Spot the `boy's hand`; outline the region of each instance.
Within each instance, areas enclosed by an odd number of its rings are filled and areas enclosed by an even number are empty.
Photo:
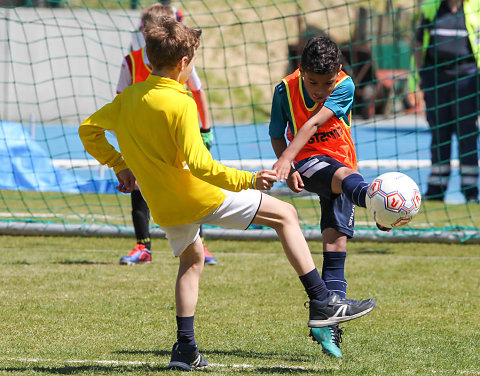
[[[298,193],[303,191],[303,187],[304,187],[303,181],[298,171],[293,170],[286,182],[288,186],[293,192]]]
[[[282,182],[288,179],[292,169],[291,162],[287,159],[282,156],[281,156],[273,166],[273,170],[275,171],[277,176],[281,183]]]
[[[116,175],[119,182],[119,185],[115,188],[119,191],[123,193],[130,193],[134,190],[138,190],[139,188],[135,177],[129,168],[121,171]]]
[[[276,181],[278,181],[276,173],[272,170],[263,170],[258,172],[257,171],[255,188],[258,190],[270,190],[273,185]]]
[[[211,130],[211,128],[207,129],[202,129],[200,130],[203,142],[207,149],[210,150],[214,140],[213,134]]]

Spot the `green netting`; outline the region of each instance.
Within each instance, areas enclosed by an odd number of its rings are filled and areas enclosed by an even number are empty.
[[[344,68],[354,78],[357,88],[353,112],[353,136],[357,146],[360,172],[369,180],[384,172],[399,170],[411,176],[425,193],[430,170],[430,134],[425,117],[425,109],[419,89],[409,90],[407,80],[411,72],[410,59],[415,37],[413,20],[418,13],[418,3],[410,1],[215,0],[183,0],[172,4],[183,12],[185,24],[204,30],[196,66],[208,98],[215,143],[211,151],[214,157],[232,166],[252,170],[271,167],[275,160],[268,134],[268,125],[273,88],[282,78],[296,68],[302,47],[310,36],[326,33],[341,46],[345,57]],[[140,11],[153,2],[123,1],[0,0],[0,217],[1,233],[38,231],[64,233],[131,234],[130,196],[114,193],[115,178],[112,172],[100,166],[85,153],[77,135],[78,126],[82,120],[114,97],[122,59],[129,51],[138,29]],[[356,227],[359,238],[382,239],[416,239],[465,241],[479,239],[480,205],[465,202],[460,186],[457,140],[453,139],[452,173],[444,201],[424,201],[421,212],[410,226],[389,234],[380,234],[362,208],[356,211]],[[296,195],[278,183],[273,193],[297,206],[301,223],[307,234],[318,234],[320,210],[317,198],[308,194]]]

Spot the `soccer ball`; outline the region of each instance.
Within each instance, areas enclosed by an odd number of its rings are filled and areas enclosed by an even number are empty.
[[[398,228],[408,224],[419,211],[421,203],[421,195],[418,186],[411,178],[404,174],[399,172],[389,172],[379,176],[371,183],[367,192],[366,201],[366,206],[370,215],[377,224],[387,228]]]

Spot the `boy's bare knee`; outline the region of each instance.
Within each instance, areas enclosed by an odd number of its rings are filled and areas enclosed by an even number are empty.
[[[199,237],[194,242],[187,247],[180,256],[180,264],[187,268],[196,267],[200,266],[203,267],[204,261],[204,257],[203,246]]]
[[[347,167],[341,167],[336,171],[334,175],[334,179],[339,179],[337,180],[342,181],[348,176],[358,172],[354,170]]]
[[[336,194],[344,193],[343,192],[342,185],[344,179],[349,176],[358,172],[354,170],[347,167],[341,167],[334,173],[331,185],[332,192]]]
[[[284,202],[284,207],[282,207],[280,211],[282,216],[284,217],[284,221],[288,223],[295,222],[293,223],[298,223],[298,214],[296,209],[292,204]]]
[[[203,270],[204,266],[204,260],[203,258],[195,261],[195,262],[189,267],[195,271],[201,272]]]

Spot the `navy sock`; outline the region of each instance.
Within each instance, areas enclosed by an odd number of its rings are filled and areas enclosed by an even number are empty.
[[[356,205],[362,207],[366,208],[366,196],[369,185],[363,178],[360,174],[356,173],[348,176],[343,180],[342,185],[342,189],[345,195]]]
[[[323,259],[322,278],[325,282],[326,285],[329,290],[334,292],[341,297],[345,299],[347,288],[347,282],[345,278],[344,269],[345,262],[346,256],[346,252],[323,252]]]
[[[310,300],[315,299],[319,300],[323,300],[327,298],[330,294],[330,293],[316,268],[304,275],[299,277],[301,281],[304,286],[308,296]]]
[[[194,328],[194,316],[182,317],[176,316],[177,326],[177,341],[184,343],[193,344],[195,343]]]

